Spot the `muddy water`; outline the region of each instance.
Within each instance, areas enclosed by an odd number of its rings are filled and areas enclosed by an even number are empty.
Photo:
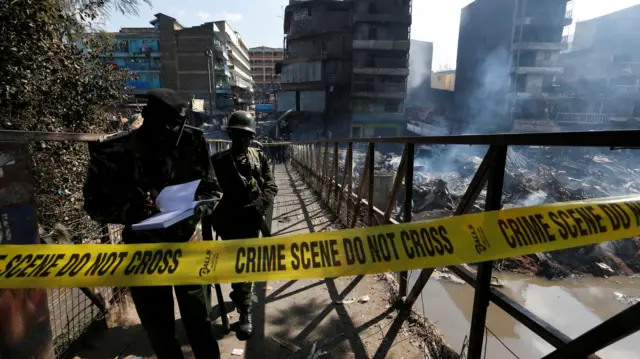
[[[635,297],[640,297],[640,278],[615,277],[606,279],[595,278],[570,279],[558,281],[549,281],[539,278],[510,274],[499,273],[498,276],[504,285],[500,290],[534,313],[571,337],[575,337],[630,306],[615,300],[614,291]],[[465,338],[469,331],[473,301],[473,289],[468,285],[442,281],[430,280],[416,304],[416,310],[426,313],[427,317],[437,325],[444,334],[448,343],[459,352]],[[540,358],[554,349],[526,327],[520,324],[492,303],[488,310],[487,327],[505,344],[501,344],[490,332],[487,348],[487,358],[515,358],[505,347],[505,345],[520,358],[527,359]],[[604,359],[640,359],[640,333],[637,333],[597,353]],[[417,273],[412,273],[410,281],[417,279]]]

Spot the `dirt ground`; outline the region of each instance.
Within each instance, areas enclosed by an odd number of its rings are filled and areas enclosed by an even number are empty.
[[[441,337],[432,325],[425,326],[423,321],[408,317],[407,311],[397,311],[392,305],[394,284],[389,275],[369,275],[315,280],[257,283],[255,287],[254,332],[249,341],[244,342],[237,339],[234,332],[224,335],[216,302],[213,310],[214,316],[213,329],[218,338],[222,358],[355,358],[359,359],[380,358],[416,359],[426,357],[424,346],[443,348]],[[276,178],[280,189],[274,207],[272,233],[276,235],[331,230],[336,222],[313,194],[302,182],[298,175],[281,165],[277,170]],[[121,305],[113,309],[108,321],[110,329],[87,337],[82,349],[76,352],[74,358],[109,359],[155,358],[131,301],[126,299]],[[186,358],[193,358],[175,305],[178,338]],[[232,325],[239,318],[228,298],[230,286],[222,285]],[[281,343],[290,343],[297,346],[299,350],[286,349]],[[233,349],[243,349],[243,355],[232,356]],[[315,346],[316,356],[311,353]],[[433,357],[452,357],[438,355]]]

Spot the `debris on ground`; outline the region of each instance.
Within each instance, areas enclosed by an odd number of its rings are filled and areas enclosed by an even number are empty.
[[[358,299],[358,303],[362,304],[366,303],[370,301],[370,297],[368,295],[364,295],[366,296],[363,296]]]
[[[504,175],[503,198],[503,208],[510,208],[640,193],[640,163],[636,152],[629,150],[615,150],[592,148],[564,148],[531,146],[510,148],[507,155],[507,163]],[[486,152],[484,148],[456,146],[438,146],[434,145],[425,150],[416,149],[414,166],[413,209],[413,221],[421,221],[451,216],[464,195]],[[496,269],[546,277],[550,279],[586,274],[602,277],[640,273],[640,240],[640,236],[589,246],[496,261]],[[376,175],[395,175],[401,160],[401,149],[390,154],[391,160],[385,160],[381,153],[376,152]],[[353,180],[355,193],[360,183],[366,155],[364,151],[354,152]],[[401,187],[392,217],[400,220],[405,196]],[[486,194],[486,187],[480,193],[470,213],[483,211]]]
[[[640,302],[640,298],[634,297],[618,292],[614,292],[614,297],[619,301],[623,303],[628,305],[632,305],[636,304]]]
[[[242,356],[244,352],[244,349],[234,348],[232,351],[231,355],[236,356]]]
[[[339,305],[351,304],[351,303],[355,302],[355,298],[351,298],[353,299],[337,300],[336,301],[335,299],[334,304]]]
[[[285,340],[273,337],[270,337],[273,341],[277,343],[282,347],[292,352],[297,352],[301,350],[301,347],[298,346],[292,343]]]

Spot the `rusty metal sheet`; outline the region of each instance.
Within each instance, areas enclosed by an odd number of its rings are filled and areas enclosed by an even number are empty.
[[[13,289],[11,290],[0,290],[0,346],[0,358],[5,359],[33,358],[37,359],[54,358],[52,337],[46,291],[39,289]],[[0,244],[36,244],[39,240],[38,236],[36,210],[33,181],[30,169],[30,157],[27,143],[7,142],[0,142]],[[6,264],[0,262],[0,271],[6,270]],[[0,260],[2,260],[2,252],[0,248]]]

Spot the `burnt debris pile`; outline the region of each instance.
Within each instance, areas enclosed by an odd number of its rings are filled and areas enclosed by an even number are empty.
[[[615,150],[591,148],[566,148],[518,147],[509,149],[504,180],[503,207],[510,208],[557,202],[640,193],[640,154],[631,150]],[[482,160],[487,148],[458,146],[416,146],[413,197],[413,220],[418,221],[453,215]],[[591,274],[601,276],[640,274],[640,238],[632,238],[598,245],[504,260],[496,264],[497,269],[545,276],[551,278],[565,277],[574,274]],[[400,151],[389,154],[376,153],[376,176],[395,175],[401,160]],[[356,151],[354,155],[354,190],[359,184],[366,156],[365,151]],[[401,219],[404,196],[402,187],[396,203],[395,218]],[[482,210],[486,196],[486,187],[480,194],[471,212],[478,212]],[[341,153],[341,164],[344,157]],[[341,176],[344,168],[340,168]]]

